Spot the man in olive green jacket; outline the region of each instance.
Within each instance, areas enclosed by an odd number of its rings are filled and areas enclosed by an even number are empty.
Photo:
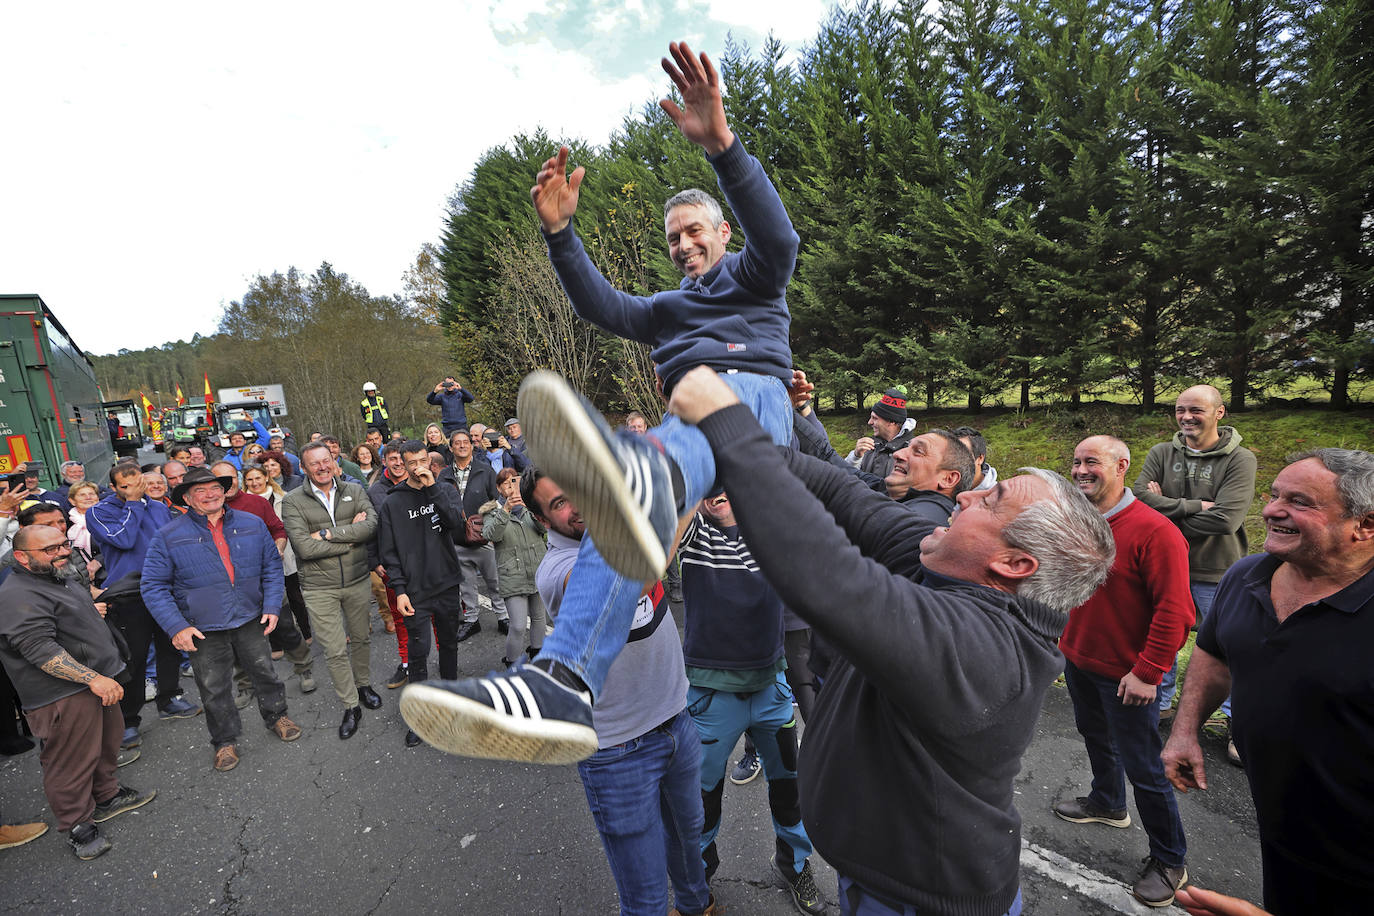
[[[375,710],[382,700],[370,684],[370,579],[366,545],[375,535],[379,519],[362,486],[336,478],[336,464],[328,446],[320,442],[306,446],[300,457],[307,483],[287,495],[282,502],[282,520],[297,559],[300,583],[314,633],[321,644],[336,693],[345,710],[339,733],[341,739],[351,738],[358,728],[362,705]]]

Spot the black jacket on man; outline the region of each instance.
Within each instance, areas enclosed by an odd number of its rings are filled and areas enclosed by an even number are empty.
[[[1043,697],[1064,663],[1056,645],[1068,616],[1036,601],[925,571],[915,563],[923,521],[901,505],[867,488],[853,476],[809,457],[777,449],[745,405],[734,405],[709,415],[699,425],[716,455],[716,466],[752,555],[782,599],[840,652],[822,689],[800,753],[799,782],[808,835],[818,851],[836,870],[883,898],[945,916],[995,916],[1006,912],[1017,895],[1021,821],[1014,805],[1014,779],[1034,733]],[[863,583],[864,601],[835,602],[834,582]]]
[[[454,487],[437,482],[417,490],[406,481],[392,485],[379,508],[379,526],[378,547],[382,564],[386,569],[390,587],[399,595],[406,594],[414,604],[456,588],[462,579],[460,564],[454,548],[453,534],[464,531],[465,524]]]

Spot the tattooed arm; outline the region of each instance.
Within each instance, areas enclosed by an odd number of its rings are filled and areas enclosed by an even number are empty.
[[[101,699],[103,706],[111,706],[123,697],[123,687],[117,682],[76,661],[67,651],[63,650],[40,666],[43,671],[51,676],[72,682],[84,684]]]

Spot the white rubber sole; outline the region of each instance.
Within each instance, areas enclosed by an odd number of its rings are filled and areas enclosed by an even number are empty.
[[[536,465],[561,486],[583,517],[599,553],[613,570],[640,583],[657,580],[668,566],[666,553],[645,513],[639,507],[621,468],[576,394],[558,374],[540,370],[527,375],[520,387],[517,410],[525,429],[529,451]]]
[[[407,685],[400,700],[400,711],[408,726],[429,744],[446,752],[467,757],[558,765],[576,763],[594,754],[598,748],[596,733],[591,727],[550,719],[530,720],[511,716],[457,694],[422,684]]]

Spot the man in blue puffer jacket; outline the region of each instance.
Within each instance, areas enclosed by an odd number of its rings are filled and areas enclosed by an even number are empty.
[[[192,510],[159,530],[148,547],[140,591],[153,618],[171,636],[174,647],[190,653],[192,667],[205,709],[217,771],[228,771],[238,764],[237,740],[242,724],[233,700],[233,665],[236,657],[251,678],[264,722],[283,742],[297,739],[302,730],[287,717],[284,686],[275,673],[266,636],[275,628],[283,597],[284,583],[281,556],[265,524],[255,516],[225,508],[224,501],[232,480],[214,476],[207,468],[193,468],[173,492],[173,501],[186,503]]]

